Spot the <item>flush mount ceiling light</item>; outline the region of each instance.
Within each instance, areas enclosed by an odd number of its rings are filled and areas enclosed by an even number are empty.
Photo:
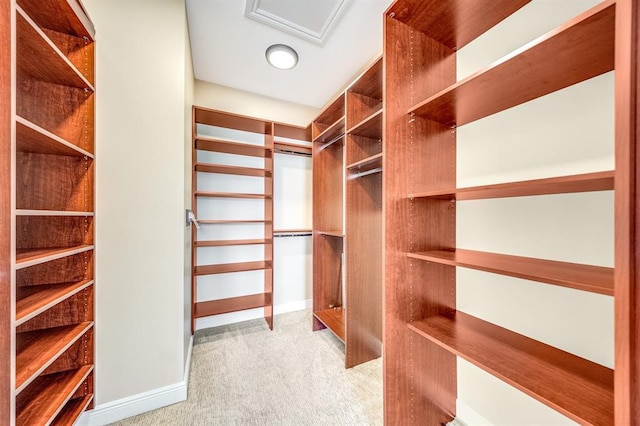
[[[291,69],[296,66],[298,59],[297,52],[292,48],[286,45],[280,44],[276,44],[267,48],[266,53],[266,58],[269,64],[276,68],[286,70]]]

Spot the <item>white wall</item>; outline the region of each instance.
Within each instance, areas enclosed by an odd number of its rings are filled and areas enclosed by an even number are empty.
[[[613,170],[613,72],[457,129],[458,170],[457,185],[461,187],[608,170]],[[608,266],[613,266],[613,191],[604,192],[459,202],[457,206],[457,246],[462,248]],[[457,268],[457,305],[460,310],[609,367],[613,367],[613,301],[611,297],[461,268]],[[458,360],[458,416],[469,424],[522,425],[547,425],[574,424],[569,419],[464,361]],[[463,78],[538,36],[543,34],[597,3],[599,0],[534,1],[458,53],[458,79]]]
[[[185,112],[189,88],[189,69],[185,44],[186,24],[184,0],[84,0],[85,5],[96,27],[96,90],[96,197],[96,411],[107,404],[182,382],[184,371],[184,261],[185,228],[184,221],[185,191],[185,126],[189,126]]]

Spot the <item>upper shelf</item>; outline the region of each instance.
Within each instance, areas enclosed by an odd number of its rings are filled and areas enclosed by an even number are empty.
[[[383,96],[382,92],[383,82],[383,69],[382,58],[379,58],[376,62],[359,77],[354,82],[348,89],[348,91],[360,94],[372,98],[381,100]]]
[[[545,35],[540,37],[486,68],[440,92],[411,108],[408,112],[450,126],[461,126],[610,71],[614,69],[615,0],[607,0]]]
[[[442,250],[429,251],[414,253],[408,253],[408,257],[453,266],[459,266],[551,284],[596,293],[613,296],[614,286],[614,276],[612,268],[516,256],[460,249],[454,251]]]
[[[354,163],[348,165],[347,167],[350,171],[355,172],[362,173],[370,171],[381,171],[382,166],[383,154],[379,153],[374,155]]]
[[[27,12],[40,27],[54,31],[79,37],[87,37],[93,40],[95,33],[94,26],[80,2],[76,0],[17,0],[18,5]]]
[[[361,136],[372,139],[376,139],[380,140],[382,137],[383,111],[384,110],[380,109],[363,120],[355,125],[351,128],[347,130],[347,133],[351,135]]]
[[[267,134],[271,134],[271,123],[266,121],[246,116],[194,106],[193,109],[194,119],[196,123],[256,133]]]
[[[17,61],[17,71],[19,75],[29,76],[41,81],[93,91],[93,86],[49,38],[30,18],[18,5],[16,9]]]
[[[289,154],[312,155],[312,147],[310,146],[279,141],[274,141],[274,151],[281,153]]]
[[[498,198],[555,194],[614,190],[614,171],[608,171],[600,172],[524,181],[447,190],[439,190],[408,194],[408,198],[456,199],[461,200],[472,200]]]
[[[344,134],[345,116],[341,116],[338,120],[331,124],[314,139],[314,142],[325,143],[337,140]]]
[[[458,50],[506,18],[531,1],[532,0],[487,0],[483,1],[471,0],[410,0],[392,6],[387,12],[387,16],[398,20],[450,48]]]
[[[532,339],[460,312],[453,313],[431,317],[410,323],[409,328],[438,345],[484,370],[581,424],[606,425],[613,423],[613,370]]]
[[[259,157],[271,157],[271,149],[265,146],[248,144],[244,143],[228,141],[203,137],[196,137],[196,149],[208,151],[241,155]]]

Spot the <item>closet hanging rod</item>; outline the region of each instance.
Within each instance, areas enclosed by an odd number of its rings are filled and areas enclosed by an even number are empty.
[[[312,236],[312,233],[310,232],[305,232],[303,233],[282,233],[274,234],[273,236],[278,238],[283,237],[295,237],[308,236]]]
[[[321,150],[331,145],[341,139],[344,138],[345,134],[343,133],[340,134],[327,142],[321,145],[320,150]]]
[[[366,171],[358,173],[353,173],[351,177],[353,179],[377,173],[382,172],[382,167],[380,167]]]
[[[291,150],[288,150],[276,148],[274,151],[277,153],[288,155],[295,155],[307,157],[312,157],[312,154],[310,153],[304,153]]]

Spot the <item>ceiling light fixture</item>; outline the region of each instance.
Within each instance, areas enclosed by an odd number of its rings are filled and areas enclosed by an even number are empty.
[[[286,70],[291,69],[296,66],[298,59],[298,54],[294,49],[286,45],[280,44],[276,44],[267,48],[265,55],[268,63],[276,68]]]

